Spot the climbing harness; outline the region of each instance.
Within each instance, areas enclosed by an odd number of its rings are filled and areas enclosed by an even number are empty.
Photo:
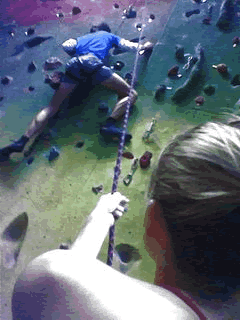
[[[142,35],[145,25],[141,23],[141,31],[139,27],[138,30],[140,31],[140,35],[135,59],[133,72],[133,76],[131,81],[130,90],[127,103],[126,110],[123,123],[123,130],[119,144],[118,149],[118,153],[116,161],[116,165],[114,169],[114,175],[112,187],[112,194],[116,192],[117,190],[119,177],[121,170],[121,163],[124,146],[125,139],[129,116],[129,110],[131,105],[131,101],[133,97],[133,87],[135,82],[137,67],[138,59],[140,54],[139,51]],[[107,265],[112,266],[113,260],[114,245],[115,231],[115,226],[114,224],[110,227],[109,232],[109,239],[108,252]]]

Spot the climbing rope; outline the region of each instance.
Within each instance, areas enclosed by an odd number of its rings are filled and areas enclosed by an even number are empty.
[[[133,88],[135,81],[136,76],[137,66],[139,55],[139,49],[141,44],[141,40],[144,27],[143,23],[141,26],[141,30],[138,44],[137,51],[135,59],[133,72],[133,76],[131,81],[130,90],[128,97],[126,108],[126,110],[123,123],[123,130],[119,144],[118,149],[118,153],[116,161],[116,165],[114,169],[114,175],[112,187],[112,194],[116,192],[118,187],[118,184],[119,176],[121,172],[121,165],[122,157],[124,146],[125,138],[128,124],[130,105],[131,107],[131,100],[133,97]],[[112,266],[113,260],[114,243],[115,237],[115,225],[114,225],[110,227],[109,232],[109,237],[108,254],[107,265]]]

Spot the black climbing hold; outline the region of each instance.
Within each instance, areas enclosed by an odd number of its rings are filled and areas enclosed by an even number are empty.
[[[118,9],[119,7],[119,6],[116,2],[114,5],[114,8]]]
[[[235,15],[235,10],[234,8],[235,0],[224,0],[221,5],[219,17],[217,22],[216,25],[220,30],[227,31],[231,28],[231,25],[233,21],[233,19]]]
[[[9,76],[6,76],[1,79],[1,83],[4,85],[7,85],[11,83],[13,79],[13,78]]]
[[[50,161],[51,161],[55,159],[59,156],[59,153],[57,149],[55,148],[57,147],[53,147],[50,149],[50,153],[48,159]]]
[[[59,245],[59,249],[69,250],[67,249],[69,249],[69,245],[66,243],[62,243]]]
[[[5,98],[2,96],[0,96],[0,102]]]
[[[151,14],[150,15],[150,19],[153,20],[155,19],[155,15]]]
[[[9,32],[8,30],[9,35],[13,38],[15,35],[15,34],[14,30],[10,30]]]
[[[193,0],[198,4],[200,4],[202,1],[203,0]]]
[[[34,62],[33,61],[29,64],[28,68],[28,72],[30,73],[32,73],[36,70],[36,66]]]
[[[184,60],[184,47],[181,45],[176,45],[175,49],[176,49],[175,55],[177,60]]]
[[[57,13],[56,16],[59,18],[63,18],[64,16],[64,14],[60,12],[61,13]]]
[[[200,12],[200,10],[198,9],[194,9],[196,10],[192,10],[185,13],[186,17],[189,17],[194,14],[199,14]]]
[[[34,157],[30,157],[27,162],[28,167],[30,165],[31,165],[34,160]]]
[[[35,88],[31,86],[29,86],[28,90],[29,88],[29,91],[34,91]]]
[[[215,87],[212,85],[206,85],[204,88],[204,93],[209,96],[213,95],[215,92]]]
[[[140,38],[138,37],[135,38],[130,40],[132,42],[137,43],[141,40],[145,39],[147,37],[144,36]]]
[[[103,191],[103,185],[99,185],[98,187],[92,187],[92,191],[96,194],[98,194],[98,193]]]
[[[204,18],[202,22],[204,23],[202,24],[209,25],[211,24],[211,17],[207,16],[209,17]]]
[[[240,85],[240,74],[236,74],[233,78],[231,82],[231,85],[236,86]]]
[[[24,45],[28,48],[32,48],[38,45],[39,45],[45,41],[49,39],[50,39],[54,38],[52,36],[46,37],[42,37],[38,36],[36,37],[35,37],[32,39],[25,42],[24,41]]]
[[[155,98],[158,102],[159,101],[161,100],[163,96],[166,91],[166,86],[164,85],[160,85],[156,91],[155,94]]]
[[[30,27],[25,33],[26,36],[30,36],[34,34],[35,32],[34,28],[32,28]]]
[[[132,78],[132,74],[131,73],[127,73],[124,78],[126,81],[127,82],[129,83],[127,84],[131,84]]]
[[[81,13],[81,9],[78,7],[73,7],[72,12],[73,15],[77,15],[77,14]]]
[[[129,6],[129,8],[124,10],[123,12],[123,16],[125,16],[127,18],[136,18],[137,13],[136,12],[133,8],[133,6]]]
[[[136,26],[136,28],[140,31],[142,27],[142,24],[140,23],[139,22]]]
[[[79,140],[75,146],[77,148],[82,148],[84,145],[84,141],[81,140],[80,142]]]
[[[235,46],[239,45],[240,41],[240,38],[237,36],[235,36],[232,41],[233,45]]]
[[[125,64],[123,62],[119,61],[118,61],[114,64],[113,69],[117,71],[121,71]]]

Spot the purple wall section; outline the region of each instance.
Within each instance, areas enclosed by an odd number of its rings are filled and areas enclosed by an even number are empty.
[[[87,16],[109,16],[113,11],[118,10],[121,12],[131,4],[134,4],[136,8],[146,5],[144,0],[131,1],[125,0],[118,1],[100,0],[84,0],[80,1],[70,0],[63,1],[43,0],[6,0],[1,2],[0,7],[0,25],[15,23],[21,26],[28,26],[43,21],[58,20],[56,13],[61,12],[65,14],[65,22],[73,22],[77,20],[84,21]],[[81,9],[81,13],[75,16],[71,14],[72,9],[75,5]],[[119,9],[115,9],[113,6],[116,2],[119,5]],[[158,3],[158,1],[147,1],[148,4]]]

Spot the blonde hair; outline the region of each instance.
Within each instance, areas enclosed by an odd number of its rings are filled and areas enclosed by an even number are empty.
[[[228,123],[212,122],[201,124],[174,138],[161,152],[158,166],[153,173],[150,184],[149,196],[153,199],[165,204],[163,208],[169,218],[178,218],[182,221],[200,217],[211,214],[218,211],[226,205],[235,204],[240,206],[240,130],[232,126],[233,120],[236,126],[240,123],[240,117],[236,117],[228,121]]]
[[[239,231],[240,218],[239,214],[240,200],[240,129],[240,117],[233,116],[224,123],[210,122],[199,125],[175,137],[161,152],[157,168],[153,172],[149,190],[149,197],[160,202],[170,235],[174,252],[175,263],[181,272],[182,281],[181,288],[190,291],[194,288],[201,288],[213,294],[220,292],[228,291],[228,286],[233,287],[237,282],[232,277],[239,278],[240,274],[239,267],[240,261],[239,248],[240,244]],[[225,287],[219,289],[217,280],[223,276],[231,277],[225,281]],[[231,263],[228,262],[232,254]]]

